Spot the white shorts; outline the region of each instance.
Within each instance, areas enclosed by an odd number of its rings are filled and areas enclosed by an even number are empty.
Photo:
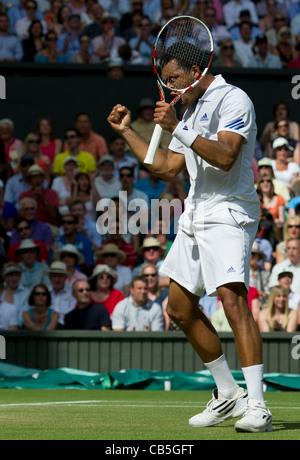
[[[195,295],[200,296],[206,291],[208,295],[217,296],[217,288],[232,282],[240,282],[245,284],[248,290],[249,280],[251,248],[256,234],[258,222],[256,218],[252,218],[242,212],[226,207],[217,211],[215,209],[211,212],[196,212],[193,216],[193,234],[189,234],[180,229],[168,254],[160,269],[160,274],[169,277]]]

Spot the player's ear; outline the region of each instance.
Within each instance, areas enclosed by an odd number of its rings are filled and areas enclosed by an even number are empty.
[[[194,79],[196,80],[201,76],[201,72],[199,66],[195,65],[193,65],[191,69],[191,73]]]

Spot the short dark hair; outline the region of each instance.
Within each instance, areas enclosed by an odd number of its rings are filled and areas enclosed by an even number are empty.
[[[70,131],[72,131],[76,133],[77,137],[80,137],[80,132],[76,129],[78,128],[72,127],[71,127],[65,130],[65,135],[66,137],[66,133]]]
[[[131,173],[133,177],[134,175],[134,168],[133,168],[129,166],[123,166],[123,167],[119,169],[119,173],[121,176],[122,171],[127,170],[129,170]]]
[[[40,283],[34,286],[28,299],[28,303],[30,306],[34,306],[34,293],[37,287],[38,289],[39,287],[45,290],[47,294],[47,304],[48,308],[50,306],[52,302],[51,295],[47,286],[43,283]]]
[[[211,54],[207,52],[201,52],[198,47],[192,44],[187,42],[179,41],[170,46],[164,53],[161,58],[159,66],[161,69],[167,65],[171,60],[176,60],[180,68],[188,72],[190,71],[193,65],[198,65],[200,70],[204,70],[207,66],[210,60]]]
[[[139,276],[135,276],[132,280],[131,282],[131,286],[133,289],[135,282],[136,282],[140,281],[148,285],[148,281],[144,276],[140,275]]]

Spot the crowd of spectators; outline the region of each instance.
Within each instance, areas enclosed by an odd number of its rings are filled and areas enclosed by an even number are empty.
[[[114,134],[110,140],[95,131],[89,113],[81,112],[74,117],[74,125],[66,129],[64,139],[56,138],[52,119],[40,118],[24,140],[18,138],[12,119],[0,119],[0,269],[0,329],[54,330],[58,328],[75,329],[158,331],[179,329],[167,315],[169,278],[160,276],[159,268],[173,243],[190,185],[186,169],[169,183],[165,183],[150,173],[132,154],[122,138]],[[300,126],[291,116],[289,107],[284,100],[274,103],[271,119],[260,131],[252,166],[255,185],[261,205],[261,217],[251,256],[249,298],[249,305],[261,331],[285,330],[291,332],[300,328],[300,165],[299,150]],[[220,332],[230,330],[220,299],[210,298],[204,293],[199,302],[199,306]],[[137,108],[137,117],[133,124],[136,130],[149,140],[154,127],[153,116],[155,104],[150,98],[142,98]],[[172,136],[164,132],[160,145],[166,148]]]
[[[152,47],[158,31],[168,20],[175,16],[185,14],[192,15],[204,21],[211,30],[215,47],[213,67],[275,68],[300,68],[300,5],[298,0],[131,0],[69,0],[0,0],[0,61],[17,61],[45,63],[107,64],[111,78],[121,78],[123,64],[151,66],[152,60]]]

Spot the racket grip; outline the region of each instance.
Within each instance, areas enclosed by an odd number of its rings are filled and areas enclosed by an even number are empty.
[[[160,125],[157,124],[154,129],[150,143],[148,149],[147,154],[144,160],[144,164],[146,164],[153,165],[156,153],[157,150],[160,144],[161,139],[163,131],[163,130]]]

